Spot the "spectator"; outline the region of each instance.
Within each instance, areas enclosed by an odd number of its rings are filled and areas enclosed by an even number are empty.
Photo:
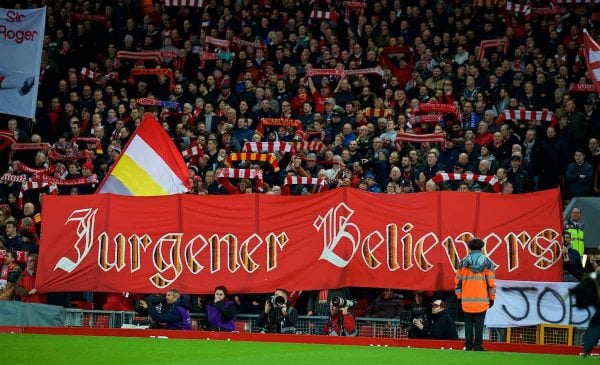
[[[430,326],[426,329],[421,319],[418,318],[414,320],[414,325],[424,333],[424,337],[426,338],[442,340],[458,340],[458,335],[455,323],[446,310],[446,304],[441,300],[435,300],[432,304],[432,315],[431,317],[432,321]]]
[[[27,265],[25,270],[21,274],[14,286],[16,295],[19,296],[21,301],[27,303],[36,303],[45,304],[47,301],[46,294],[39,293],[35,286],[35,281],[37,272],[38,254],[30,254],[27,258]]]
[[[370,304],[365,313],[365,317],[378,318],[399,318],[403,310],[402,303],[401,299],[395,297],[393,289],[389,288],[383,290],[381,294]]]
[[[231,332],[235,330],[236,304],[227,298],[227,289],[223,286],[219,286],[215,288],[213,301],[208,303],[206,306],[206,317],[205,315],[206,322],[203,328],[212,331],[220,331]]]
[[[460,261],[456,275],[456,287],[455,292],[465,314],[465,350],[470,351],[486,351],[483,347],[483,328],[486,311],[493,306],[496,295],[495,291],[496,289],[494,271],[495,270],[493,262],[481,252],[485,243],[480,238],[473,238],[468,242],[469,252],[468,256]]]
[[[574,162],[570,163],[565,174],[565,178],[568,185],[569,191],[572,197],[580,197],[591,196],[593,191],[593,179],[594,173],[592,167],[592,165],[585,161],[585,156],[583,150],[577,150],[574,155]]]
[[[563,281],[580,281],[583,275],[583,267],[582,263],[581,256],[578,251],[571,247],[571,234],[568,232],[563,232],[563,246],[561,249],[561,253],[563,261]]]
[[[424,300],[423,292],[417,291],[415,294],[414,299],[410,307],[410,320],[408,338],[426,338],[426,334],[429,330],[431,323],[428,307]],[[420,323],[419,327],[416,326],[416,322]]]
[[[6,276],[2,275],[0,282],[0,301],[13,300],[15,293],[15,285],[21,275],[21,269],[17,262],[17,254],[13,251],[10,250],[5,252],[4,259],[4,264],[6,268]],[[5,284],[1,283],[5,280]]]
[[[9,220],[5,222],[6,229],[6,233],[5,237],[6,239],[5,243],[5,247],[10,250],[17,250],[21,248],[23,244],[22,239],[17,230],[18,229],[16,220]]]
[[[140,306],[148,311],[148,313],[152,319],[162,325],[164,329],[179,330],[192,330],[189,312],[190,307],[188,298],[182,298],[180,292],[174,289],[172,289],[166,292],[166,300],[167,308],[161,313],[154,306],[149,306],[147,302],[143,300],[140,300]]]
[[[521,167],[522,157],[520,153],[516,153],[511,156],[510,161],[510,167],[507,172],[507,177],[508,181],[512,184],[513,188],[513,193],[517,194],[531,192],[533,191],[533,180],[529,174]]]

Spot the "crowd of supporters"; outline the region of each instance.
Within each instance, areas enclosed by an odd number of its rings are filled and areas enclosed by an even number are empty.
[[[483,7],[468,1],[395,0],[351,1],[268,0],[204,1],[204,6],[168,7],[160,1],[88,0],[47,2],[0,0],[0,6],[12,8],[47,6],[47,12],[36,117],[28,120],[0,114],[0,128],[14,132],[15,146],[4,140],[1,146],[3,175],[0,187],[0,224],[16,226],[30,242],[11,244],[11,237],[5,236],[5,248],[36,252],[43,194],[91,194],[119,156],[146,112],[155,115],[186,158],[194,194],[308,194],[341,187],[351,187],[377,193],[396,194],[443,190],[521,193],[560,187],[564,198],[599,195],[600,105],[586,69],[583,48],[583,29],[597,39],[600,5],[589,2],[545,5],[544,1],[531,1],[532,8],[546,10],[529,14],[508,10],[503,3]],[[60,182],[51,187],[26,183],[38,174],[47,174]],[[272,152],[274,157],[247,162],[245,152]],[[228,171],[229,166],[261,172],[244,175]],[[465,181],[468,172],[479,176]],[[439,172],[462,174],[454,177]]]

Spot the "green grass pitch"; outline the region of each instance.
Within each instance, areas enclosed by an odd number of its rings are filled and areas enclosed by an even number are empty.
[[[480,364],[485,365],[529,365],[590,364],[599,363],[597,358],[585,359],[575,356],[489,352],[467,352],[456,350],[438,350],[394,347],[323,345],[307,344],[175,339],[47,335],[0,334],[0,342],[3,350],[0,356],[0,364],[12,365],[17,364],[58,364],[81,365],[104,364],[110,365],[133,364],[153,365],[198,364],[282,365],[301,364],[352,364],[367,365],[371,364],[450,365]]]

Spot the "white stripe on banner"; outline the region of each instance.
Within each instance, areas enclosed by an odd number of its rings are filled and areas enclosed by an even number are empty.
[[[588,52],[589,56],[589,60],[590,64],[592,63],[599,62],[600,60],[600,51],[595,51],[590,48]]]
[[[0,8],[0,49],[2,53],[2,58],[0,62],[0,112],[12,115],[33,118],[36,110],[43,40],[45,26],[46,8],[23,10],[8,9]]]
[[[495,328],[501,328],[525,326],[532,326],[540,324],[553,324],[574,325],[580,327],[586,327],[594,311],[593,307],[589,310],[582,310],[575,307],[569,296],[569,289],[574,287],[578,283],[564,282],[540,282],[518,281],[496,280],[496,299],[493,307],[487,311],[485,321],[486,327]]]
[[[126,149],[126,155],[132,159],[141,169],[145,170],[147,174],[153,178],[157,184],[171,194],[180,193],[184,193],[188,191],[179,178],[158,154],[140,137],[137,134]]]

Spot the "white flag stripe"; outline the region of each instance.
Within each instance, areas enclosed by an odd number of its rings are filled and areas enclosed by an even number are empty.
[[[600,68],[598,68],[593,70],[593,77],[594,77],[596,81],[600,81]]]
[[[125,154],[135,162],[141,169],[145,170],[148,175],[153,177],[156,183],[163,187],[167,192],[172,194],[179,193],[186,193],[188,190],[179,178],[164,161],[161,156],[156,153],[142,138],[136,135],[129,145],[125,152]]]
[[[589,60],[590,64],[600,61],[600,51],[595,51],[590,48],[588,51],[589,56]]]

